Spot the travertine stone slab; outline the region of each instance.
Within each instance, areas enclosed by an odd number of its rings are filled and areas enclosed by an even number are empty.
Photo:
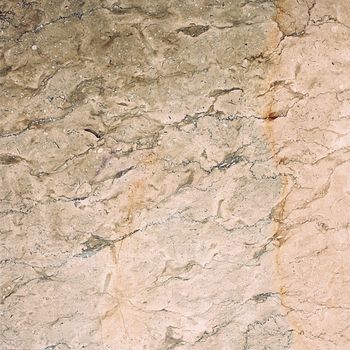
[[[349,253],[350,161],[350,8],[346,0],[168,0],[0,0],[0,334],[0,349],[67,350],[161,350],[350,350],[350,260]]]

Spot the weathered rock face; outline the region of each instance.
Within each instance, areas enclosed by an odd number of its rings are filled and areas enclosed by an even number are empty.
[[[0,349],[81,349],[102,350],[157,349],[230,350],[348,350],[350,346],[350,260],[349,256],[350,158],[350,8],[346,0],[220,0],[124,0],[79,0],[51,1],[1,0],[0,5],[0,199],[1,261]]]

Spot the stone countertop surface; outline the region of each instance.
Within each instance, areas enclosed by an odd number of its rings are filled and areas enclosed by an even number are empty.
[[[0,350],[350,350],[350,40],[350,6],[345,0],[0,0]]]

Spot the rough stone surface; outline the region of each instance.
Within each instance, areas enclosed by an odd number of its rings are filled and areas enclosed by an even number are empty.
[[[0,349],[67,350],[172,350],[350,350],[350,259],[349,226],[350,192],[350,8],[347,0],[36,0],[0,0]]]

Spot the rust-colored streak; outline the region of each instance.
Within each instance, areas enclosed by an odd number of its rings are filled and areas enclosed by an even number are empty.
[[[130,185],[130,189],[128,195],[127,214],[128,212],[127,223],[130,225],[133,221],[134,216],[136,211],[140,208],[141,205],[143,200],[144,194],[145,185],[143,180],[141,179],[142,180],[137,180]]]
[[[283,266],[284,262],[281,253],[282,246],[286,239],[287,233],[284,227],[286,198],[288,191],[289,180],[287,175],[281,175],[281,185],[280,200],[274,209],[273,216],[274,221],[272,231],[272,236],[276,243],[276,253],[275,257],[276,273],[276,281],[280,296],[281,303],[288,313],[290,311],[290,307],[288,307],[286,300],[286,295],[288,294],[288,290],[283,281]],[[286,160],[281,158],[276,151],[276,140],[277,136],[274,131],[274,121],[276,118],[269,118],[270,112],[267,114],[263,114],[264,120],[264,129],[273,157],[276,168],[279,169],[280,165]],[[302,331],[297,323],[291,316],[287,315],[287,320],[297,334],[302,333]],[[295,335],[295,341],[300,343],[300,340]],[[270,109],[273,109],[273,105],[270,105]]]
[[[302,339],[299,335],[304,333],[300,326],[297,320],[292,317],[289,312],[291,309],[288,305],[286,298],[288,294],[288,289],[283,279],[284,263],[282,256],[283,243],[285,242],[288,233],[285,227],[284,221],[286,216],[285,210],[290,179],[287,175],[280,173],[281,179],[280,199],[277,206],[274,208],[273,217],[273,221],[272,236],[276,245],[275,263],[276,273],[276,282],[280,297],[281,303],[287,312],[287,320],[294,332],[294,342],[297,349],[306,349]],[[263,119],[264,132],[274,161],[275,166],[279,171],[281,166],[288,160],[284,157],[280,157],[278,150],[278,136],[275,130],[275,123],[280,123],[284,118],[279,119],[280,115],[276,105],[277,98],[275,89],[272,89],[264,95],[266,99],[261,111],[261,115]],[[274,82],[278,80],[280,65],[272,60],[265,79],[266,86],[273,86]],[[273,51],[276,46],[276,30],[271,30],[266,37],[266,43],[267,51]],[[276,4],[276,15],[274,19],[276,22],[279,29],[281,17],[280,9]]]

